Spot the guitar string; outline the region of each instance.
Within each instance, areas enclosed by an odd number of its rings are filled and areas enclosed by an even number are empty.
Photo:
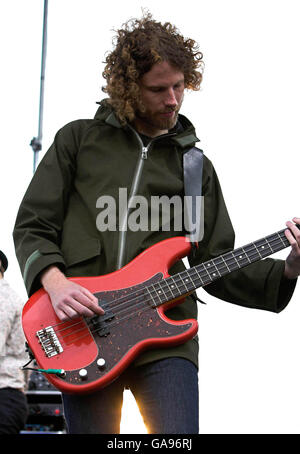
[[[136,298],[142,296],[144,291],[144,288],[138,289],[126,295],[109,302],[101,306],[103,308],[109,307],[112,308],[115,306],[118,310],[121,306],[126,304],[126,307],[128,307],[128,303],[134,302]],[[193,273],[197,275],[201,279],[201,272],[206,278],[207,272],[205,268],[205,264],[201,264],[196,267],[190,269],[190,275]],[[229,252],[223,255],[224,257],[229,254],[231,260],[235,266],[237,262],[236,258],[244,248],[246,248],[250,245],[247,245],[242,248],[239,248],[234,251]],[[177,276],[171,276],[161,281],[157,282],[145,288],[153,287],[156,285],[166,285],[165,282],[167,279],[171,280],[172,278],[173,284]],[[227,263],[226,261],[221,262],[223,267],[223,262],[225,263],[225,271],[231,265],[227,258]],[[79,321],[62,329],[59,331],[63,331],[81,322]],[[253,244],[249,244],[252,246],[252,251],[256,256],[257,249]],[[68,322],[61,322],[52,326],[55,327],[61,325],[65,323],[70,323]],[[195,269],[200,267],[203,265],[204,267],[204,272],[203,270],[199,272],[199,271]],[[277,237],[276,237],[276,243],[281,245],[281,238],[279,242]],[[213,262],[213,261],[217,259],[212,259],[211,263],[212,262],[215,267],[218,272],[217,266]],[[137,296],[134,298],[128,299],[128,297],[132,297],[133,295]],[[269,249],[271,253],[277,251],[272,251],[272,248]],[[236,257],[232,252],[237,252]],[[248,251],[246,255],[250,256]],[[186,271],[183,271],[179,274],[182,274]],[[119,304],[119,303],[123,301],[123,304]],[[178,289],[178,284],[175,284],[177,287]],[[154,288],[154,294],[156,291]],[[260,241],[258,239],[257,243]],[[259,256],[261,258],[265,258],[260,256]],[[274,242],[274,238],[272,241]],[[273,247],[275,246],[273,243]]]
[[[96,328],[93,330],[89,330],[87,325],[85,327],[75,332],[70,334],[63,337],[64,342],[67,347],[78,341],[83,338],[91,335],[106,328],[107,327],[101,328]],[[108,326],[109,329],[119,324],[124,321],[136,316],[138,316],[139,313],[143,312],[148,309],[153,310],[154,308],[148,305],[144,305],[144,301],[140,303],[136,304],[136,306],[143,304],[143,306],[137,312],[136,310],[131,312],[131,313],[124,317],[115,321],[115,322]],[[85,333],[79,337],[72,339],[69,344],[68,342],[64,339],[70,335],[74,335],[74,334],[82,331],[85,331]]]
[[[250,257],[250,253],[254,252],[255,256],[257,253],[259,258],[265,258],[260,256],[254,243],[249,243],[248,245],[244,246],[233,251],[230,251],[216,258],[186,270],[177,274],[182,274],[185,272],[189,272],[190,276],[193,273],[201,278],[201,272],[204,278],[207,276],[207,271],[205,267],[205,263],[211,262],[218,272],[217,266],[213,262],[217,259],[221,257],[230,256],[229,258],[236,266],[237,258],[241,252]],[[117,308],[124,304],[128,305],[128,303],[134,302],[134,299],[142,295],[138,295],[132,299],[128,298],[138,293],[142,293],[146,289],[144,288],[138,289],[126,295],[109,302],[101,307],[105,308],[108,307],[113,308]],[[277,243],[272,245],[273,247],[282,246],[282,238],[277,236],[276,238],[269,241],[269,242],[264,238],[256,242],[256,244],[262,241],[267,241],[267,246],[270,250],[271,253],[276,252],[269,246],[270,242]],[[176,275],[164,279],[163,281],[158,281],[145,288],[153,287],[161,283],[164,283],[167,279],[172,280],[176,279]],[[64,321],[52,326],[53,328],[66,323],[69,323],[69,321]],[[58,331],[65,330],[81,322],[79,321],[74,323],[74,325],[70,325]],[[248,247],[252,247],[252,250],[248,252],[242,250]],[[227,265],[231,266],[228,259],[226,263],[224,260],[225,268],[226,271]],[[205,269],[200,272],[196,269],[202,266]],[[278,235],[276,233],[270,236]],[[154,288],[154,294],[157,292]],[[235,252],[236,256],[232,253]],[[102,292],[97,292],[96,294]],[[223,261],[222,264],[223,267]]]
[[[154,307],[148,305],[148,302],[152,300],[146,300],[134,305],[128,305],[127,304],[125,312],[123,309],[123,314],[127,312],[131,309],[135,308],[140,305],[145,303],[146,301],[146,305],[143,310],[141,308],[139,312],[143,311],[149,308],[150,309]],[[136,315],[136,311],[130,313],[126,316],[122,318],[117,320],[109,325],[109,329],[122,321],[126,320],[132,316]],[[101,328],[95,328],[95,330],[93,331],[89,331],[85,334],[79,338],[73,339],[72,342],[75,342],[82,337],[84,337],[95,332],[105,329],[104,327],[99,327]],[[74,332],[70,333],[63,337],[63,339],[71,335],[73,335],[81,331],[86,330],[89,328],[85,325],[84,327]],[[209,279],[207,282],[203,282],[201,278],[197,277],[201,282],[201,285],[206,285],[211,282]],[[195,289],[189,289],[185,294],[185,295],[189,293]],[[165,302],[170,301],[172,300],[172,296],[175,296],[171,294],[170,299],[165,301]],[[84,320],[81,320],[75,324],[84,322]],[[254,250],[250,252],[258,252],[253,249]],[[181,296],[184,298],[184,295],[180,295],[178,298]],[[122,315],[121,311],[118,315]],[[242,251],[243,248],[238,249]],[[92,323],[89,325],[91,326],[94,324]],[[156,284],[152,284],[153,287]],[[207,274],[205,277],[207,278]],[[162,283],[161,281],[158,283]],[[172,293],[170,290],[168,291]],[[67,327],[70,328],[71,326]],[[272,250],[271,247],[270,250]],[[144,290],[146,289],[141,289]]]
[[[140,293],[134,297],[136,298],[126,299],[124,298],[126,297],[122,297],[116,300],[106,302],[100,306],[104,309],[111,309],[112,303],[114,303],[117,301],[124,300],[117,308],[122,307],[120,306],[126,305],[127,309],[129,306],[125,303],[130,303],[134,302],[134,300],[144,295],[144,292],[145,288],[144,288],[133,292],[128,295],[131,296],[137,293]],[[60,329],[59,329],[55,331],[61,333],[61,332],[69,329],[72,328],[78,324],[82,323],[84,320],[83,321],[84,318],[87,322],[90,321],[89,325],[92,327],[93,323],[90,318],[82,317],[81,319],[77,321],[72,324]],[[69,321],[64,321],[66,322],[61,322],[57,324],[52,326],[53,328],[60,325],[67,323],[69,323]]]
[[[136,298],[136,297],[128,300],[128,294],[125,298],[125,302],[123,304],[119,305],[119,307],[127,303],[125,312],[129,311],[127,310],[133,305],[131,304]],[[196,278],[199,279],[200,279],[202,285],[207,285],[210,281],[209,279],[207,282],[203,282],[203,281],[200,274],[199,276],[199,272],[193,270],[194,274],[196,274]],[[82,318],[80,321],[78,321],[72,325],[70,325],[63,329],[69,329],[76,325],[83,322]],[[150,287],[154,287],[155,285],[160,284],[166,285],[167,284],[163,281],[158,281],[160,282],[150,285]],[[144,292],[145,289],[139,289],[139,293],[141,291],[142,294],[137,296],[143,296]],[[236,264],[236,258],[232,254],[233,263]],[[204,271],[205,275],[204,277],[207,278],[209,275],[206,270]],[[187,293],[193,290],[193,289],[187,289],[187,288],[185,284],[183,284],[186,288],[188,291],[185,293]],[[112,305],[110,304],[117,302],[115,301],[111,302],[108,302],[107,305],[108,306]],[[170,296],[170,300],[175,296],[171,294]],[[254,252],[257,253],[257,251],[253,249],[254,250],[250,252]],[[118,300],[120,300],[124,299],[124,297],[123,297]],[[94,323],[90,323],[90,326],[94,325],[92,324]],[[152,298],[151,292],[150,290],[150,295]],[[149,289],[149,287],[146,287],[146,289]],[[156,291],[154,288],[154,292],[156,293]],[[176,297],[180,297],[182,295],[180,295]],[[163,302],[167,302],[169,300],[167,300]],[[224,266],[225,270],[226,272],[226,268]],[[170,289],[168,290],[172,293]],[[227,254],[231,254],[230,252]],[[179,289],[178,284],[177,287]],[[87,328],[83,328],[81,329],[85,329]],[[280,243],[278,242],[277,242],[278,244]],[[273,246],[275,246],[274,243]],[[219,273],[220,275],[222,274],[220,273]],[[169,277],[172,278],[172,277],[173,276]],[[199,265],[200,266],[203,264]],[[239,268],[234,268],[237,269]],[[135,293],[137,292],[132,292]]]
[[[111,328],[116,325],[120,324],[120,322],[125,322],[123,321],[127,320],[132,317],[138,316],[136,312],[137,311],[132,312],[126,316],[122,318],[117,320],[108,327]],[[81,336],[77,338],[72,340],[72,343],[77,341],[85,337],[94,333],[96,333],[102,329],[104,328],[98,328],[100,329],[96,329],[93,331],[88,331],[84,334]],[[143,312],[148,309],[153,309],[151,306],[147,305],[146,306],[138,311],[140,312],[138,313]],[[206,283],[201,285],[206,285],[211,282],[209,279]],[[67,347],[71,345],[71,342],[70,344],[66,343],[66,345]],[[87,328],[88,327],[85,327],[85,331]],[[181,296],[184,297],[184,295]],[[70,333],[73,334],[75,333]]]

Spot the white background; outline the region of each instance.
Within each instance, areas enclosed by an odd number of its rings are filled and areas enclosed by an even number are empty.
[[[201,92],[187,94],[182,111],[194,123],[204,151],[215,165],[236,233],[236,245],[240,246],[281,229],[287,220],[300,215],[298,178],[300,166],[299,151],[300,62],[299,57],[300,32],[297,0],[191,0],[187,2],[153,0],[117,2],[104,2],[100,0],[49,0],[47,65],[46,69],[43,153],[49,147],[57,130],[66,123],[75,119],[93,117],[97,107],[95,103],[103,97],[101,90],[104,53],[112,49],[113,29],[118,29],[128,18],[141,16],[141,7],[149,8],[155,19],[175,23],[184,36],[194,38],[200,45],[206,64]],[[289,306],[280,315],[242,308],[214,299],[201,290],[200,295],[208,305],[199,307],[200,369],[200,433],[300,433],[299,302],[299,286]],[[29,144],[33,136],[37,136],[43,4],[43,0],[1,0],[0,6],[1,78],[0,88],[1,120],[0,182],[1,200],[0,248],[8,254],[10,265],[5,277],[26,301],[26,294],[15,257],[11,234],[19,204],[32,175],[32,151]],[[286,258],[288,249],[275,257]]]

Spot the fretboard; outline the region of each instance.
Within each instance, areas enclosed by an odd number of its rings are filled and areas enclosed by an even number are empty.
[[[230,273],[262,259],[289,246],[289,243],[284,233],[285,229],[271,235],[224,254],[162,280],[148,287],[147,291],[150,295],[153,308],[167,302],[188,294],[195,290],[212,282]]]

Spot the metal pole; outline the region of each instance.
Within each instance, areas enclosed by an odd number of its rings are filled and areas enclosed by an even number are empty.
[[[42,146],[43,122],[44,93],[45,68],[46,64],[47,37],[47,27],[48,5],[48,0],[44,0],[43,30],[42,47],[41,75],[40,86],[39,116],[38,125],[38,137],[35,137],[32,139],[30,144],[33,150],[33,174],[35,171],[37,166],[38,160],[38,154],[40,150],[41,152]]]

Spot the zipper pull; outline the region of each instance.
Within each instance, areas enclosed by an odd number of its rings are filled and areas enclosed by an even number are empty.
[[[147,147],[143,147],[142,150],[142,159],[147,159],[148,149]]]

